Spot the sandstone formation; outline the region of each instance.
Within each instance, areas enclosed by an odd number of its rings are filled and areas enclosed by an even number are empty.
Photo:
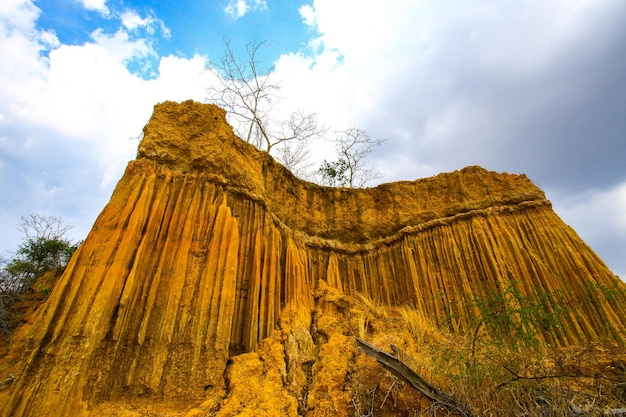
[[[299,180],[269,156],[235,137],[221,108],[190,102],[158,104],[146,129],[135,161],[130,162],[111,198],[22,341],[23,357],[11,388],[0,398],[1,416],[70,416],[145,415],[130,406],[124,413],[111,407],[115,403],[140,404],[160,410],[158,415],[325,415],[328,411],[345,416],[350,400],[342,390],[348,363],[358,357],[351,336],[330,329],[341,328],[342,296],[360,296],[382,306],[406,306],[423,314],[439,326],[455,332],[469,331],[483,319],[485,300],[503,306],[524,306],[527,300],[540,300],[516,319],[520,325],[536,329],[541,342],[564,347],[604,339],[623,341],[625,328],[624,286],[577,234],[554,213],[543,192],[524,175],[497,174],[475,166],[425,179],[385,184],[365,189],[328,188]],[[531,322],[538,312],[557,323]]]

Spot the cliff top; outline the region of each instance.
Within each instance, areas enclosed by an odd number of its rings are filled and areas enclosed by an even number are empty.
[[[0,371],[12,374],[0,388],[0,417],[201,416],[279,415],[316,417],[372,414],[407,416],[429,409],[431,402],[381,369],[378,361],[356,350],[356,336],[383,350],[392,345],[397,359],[420,370],[419,376],[444,392],[453,392],[476,413],[543,415],[552,409],[565,410],[595,404],[598,412],[624,399],[615,384],[626,365],[623,347],[626,330],[626,287],[551,209],[542,192],[523,175],[499,174],[475,167],[420,180],[384,184],[368,189],[329,188],[299,180],[268,155],[235,137],[220,108],[190,102],[157,104],[138,151],[92,229],[67,266],[46,301],[17,333],[5,358],[0,358]],[[578,345],[585,348],[553,359],[544,353]],[[544,408],[538,408],[537,394],[551,393]],[[603,343],[590,352],[593,341]]]
[[[234,191],[244,193],[263,204],[284,224],[294,231],[313,237],[357,244],[388,238],[412,227],[422,227],[430,222],[492,208],[513,207],[522,203],[547,204],[544,193],[525,176],[491,172],[476,166],[423,179],[382,184],[371,188],[357,189],[326,187],[298,179],[269,155],[237,137],[226,120],[226,111],[213,105],[186,101],[182,103],[165,102],[155,106],[153,116],[144,129],[144,137],[139,147],[137,160],[130,169],[136,169],[145,163],[157,163],[161,170],[190,175],[204,175]]]

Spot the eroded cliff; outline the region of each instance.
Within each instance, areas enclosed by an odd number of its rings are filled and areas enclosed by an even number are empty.
[[[342,320],[352,307],[343,297],[361,297],[381,306],[409,308],[423,315],[435,326],[455,332],[471,331],[486,322],[486,311],[513,311],[513,322],[503,332],[528,331],[545,344],[568,346],[602,340],[624,341],[624,286],[586,244],[554,213],[543,192],[523,175],[500,174],[473,167],[421,180],[392,183],[366,189],[327,188],[299,180],[270,157],[235,137],[222,109],[190,102],[158,104],[147,126],[135,161],[130,162],[114,193],[27,334],[18,344],[25,353],[15,380],[3,398],[3,416],[140,415],[138,403],[161,415],[324,415],[334,408],[337,415],[348,415],[352,399],[345,389],[347,368],[359,358]],[[122,411],[111,404],[131,404]]]

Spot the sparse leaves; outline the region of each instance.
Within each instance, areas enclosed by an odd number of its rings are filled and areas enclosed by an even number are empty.
[[[59,217],[32,215],[22,217],[22,222],[19,228],[23,234],[23,238],[12,258],[6,257],[0,258],[0,336],[9,333],[20,323],[20,317],[10,307],[20,299],[22,293],[29,291],[35,280],[46,272],[66,265],[80,243],[72,243],[64,237],[70,227],[64,224],[63,220]]]
[[[333,186],[343,186],[353,188],[359,188],[364,186],[368,182],[376,179],[381,178],[381,174],[368,165],[366,159],[377,147],[385,143],[385,139],[372,139],[367,132],[361,129],[351,128],[337,133],[335,140],[335,148],[339,157],[337,161],[331,162],[324,160],[322,165],[318,170],[323,184]]]
[[[207,68],[215,74],[219,84],[208,88],[208,101],[225,109],[237,135],[260,149],[274,154],[280,162],[293,171],[303,170],[309,155],[308,149],[309,141],[323,136],[327,129],[319,123],[316,114],[299,110],[294,112],[286,119],[281,119],[276,116],[276,108],[282,100],[280,96],[280,84],[273,79],[273,68],[263,69],[260,65],[257,55],[259,51],[267,43],[253,41],[246,46],[246,57],[239,60],[229,42],[226,43],[226,52],[219,63],[213,63]]]
[[[308,160],[310,155],[309,146],[312,141],[325,138],[329,129],[320,123],[316,114],[298,110],[293,112],[285,119],[277,116],[280,103],[280,85],[273,77],[273,67],[263,69],[257,57],[261,48],[267,46],[266,42],[251,41],[246,47],[246,56],[242,60],[236,55],[230,43],[226,42],[226,52],[218,63],[211,63],[208,68],[215,76],[216,84],[208,89],[207,101],[224,108],[237,135],[260,149],[271,153],[286,167],[299,177],[307,177]],[[337,161],[325,161],[316,172],[320,182],[327,185],[356,188],[364,186],[368,182],[382,176],[366,163],[366,157],[386,140],[373,139],[363,130],[354,128],[336,132],[334,141],[337,154]]]
[[[340,158],[338,161],[329,162],[324,160],[318,171],[320,178],[320,182],[325,185],[336,187],[346,187],[349,183],[349,179],[347,175],[348,168],[348,164],[346,160]]]
[[[64,236],[70,228],[59,217],[32,215],[22,217],[22,224],[18,227],[23,233],[23,239],[11,260],[4,259],[0,275],[0,293],[20,293],[28,290],[36,278],[50,270],[65,266],[77,248],[79,243],[73,244]]]

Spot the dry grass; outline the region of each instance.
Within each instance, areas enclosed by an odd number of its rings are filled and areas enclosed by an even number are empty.
[[[586,411],[596,415],[604,409],[614,409],[626,406],[626,348],[605,342],[558,350],[541,345],[527,346],[512,346],[503,340],[491,337],[479,328],[465,334],[455,334],[441,330],[424,314],[410,307],[387,308],[362,297],[354,297],[355,304],[350,310],[349,323],[355,328],[354,335],[366,339],[383,350],[397,350],[397,357],[412,368],[424,379],[469,407],[476,416],[567,416]],[[416,391],[383,369],[371,358],[359,354],[348,384],[353,396],[354,416],[402,416],[423,415],[432,416],[447,415],[445,408],[428,403]]]

